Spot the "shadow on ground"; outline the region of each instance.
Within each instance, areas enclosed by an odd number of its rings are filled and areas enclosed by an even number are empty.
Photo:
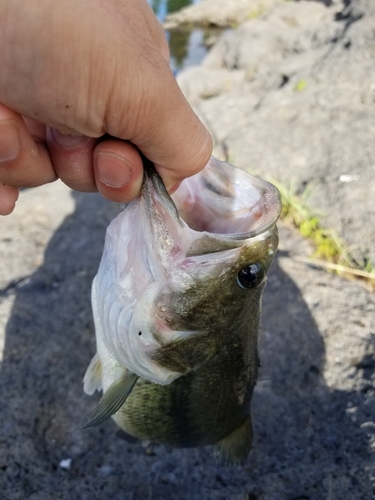
[[[90,303],[90,287],[100,259],[105,229],[115,209],[97,196],[76,194],[76,211],[64,221],[46,248],[44,263],[28,281],[19,284],[11,316],[8,323],[4,356],[0,374],[1,419],[0,424],[0,499],[19,500],[75,499],[79,500],[186,499],[276,500],[329,499],[373,499],[369,481],[370,454],[366,435],[347,412],[348,399],[362,405],[362,393],[333,391],[326,387],[322,374],[325,362],[324,344],[311,314],[292,278],[283,272],[276,261],[272,270],[264,299],[261,351],[262,367],[253,402],[253,415],[255,434],[254,449],[243,467],[219,465],[215,462],[210,448],[199,450],[176,450],[129,443],[117,439],[115,423],[107,422],[97,429],[83,432],[78,429],[94,407],[97,399],[84,396],[81,382],[86,368],[95,350],[95,345]],[[65,470],[61,465],[71,458],[71,467]]]

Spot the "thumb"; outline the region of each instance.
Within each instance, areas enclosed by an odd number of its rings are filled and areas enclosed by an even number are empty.
[[[163,118],[163,127],[158,126],[149,137],[147,142],[139,146],[146,156],[154,163],[166,186],[170,190],[185,178],[195,174],[204,168],[211,157],[213,146],[212,137],[206,128],[193,111],[176,83],[174,90],[178,104],[170,108],[170,102],[166,103],[165,113],[168,113],[168,118]]]
[[[125,112],[115,124],[107,119],[108,131],[113,136],[129,140],[138,147],[143,154],[154,163],[166,186],[169,190],[185,178],[193,175],[203,169],[210,159],[213,145],[211,135],[190,106],[179,87],[167,62],[159,52],[159,61],[143,66],[143,71],[137,70],[137,88],[133,99],[126,98],[124,105]],[[118,109],[121,101],[118,97],[121,91],[113,93],[114,101],[112,109]],[[113,116],[120,116],[110,109],[109,113]],[[118,81],[121,89],[121,77]]]

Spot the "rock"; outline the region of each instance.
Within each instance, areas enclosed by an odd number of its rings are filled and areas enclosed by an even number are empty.
[[[231,71],[224,68],[218,68],[192,67],[190,71],[186,73],[184,72],[177,76],[177,80],[186,97],[192,103],[201,98],[205,99],[219,95],[225,92],[229,92],[233,87],[235,85],[245,79],[245,70]]]
[[[225,33],[208,54],[202,64],[205,71],[223,69],[235,73],[243,70],[247,78],[232,82],[231,88],[216,96],[194,102],[194,107],[215,137],[217,155],[223,150],[228,151],[232,162],[259,174],[289,184],[292,180],[300,192],[308,185],[314,187],[308,203],[321,213],[324,225],[335,228],[349,246],[351,253],[360,261],[368,257],[375,263],[375,174],[375,38],[373,27],[375,20],[374,5],[364,1],[351,4],[336,2],[330,7],[312,1],[284,2],[261,18],[245,22],[237,30]],[[188,95],[199,95],[201,86],[194,76],[195,69],[187,70],[179,77],[189,91]],[[350,176],[351,182],[340,182],[341,175]]]
[[[248,19],[255,18],[263,14],[283,0],[204,0],[200,3],[194,4],[175,13],[168,15],[163,25],[165,29],[173,29],[177,27],[189,25],[199,26],[214,27],[212,26],[223,28],[236,26]]]
[[[281,61],[297,54],[301,54],[324,46],[332,40],[340,37],[345,29],[344,23],[332,23],[332,17],[339,11],[339,7],[328,9],[323,5],[315,2],[304,1],[299,3],[287,2],[258,19],[246,21],[236,30],[225,33],[221,39],[211,50],[203,62],[203,66],[212,68],[219,67],[224,67],[228,69],[246,69],[248,76],[258,75]]]

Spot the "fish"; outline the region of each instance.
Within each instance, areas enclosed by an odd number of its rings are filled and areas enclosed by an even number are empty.
[[[153,165],[147,162],[140,196],[112,221],[107,230],[102,258],[92,286],[92,306],[95,326],[97,351],[84,376],[84,391],[91,396],[96,390],[104,393],[96,409],[83,427],[87,429],[98,425],[110,416],[128,436],[176,447],[195,447],[214,445],[218,455],[228,462],[239,463],[247,457],[253,443],[250,405],[259,367],[258,343],[261,300],[268,273],[277,249],[278,239],[276,223],[281,211],[280,197],[276,187],[234,166],[211,157],[206,167],[199,173],[183,181],[171,197]]]

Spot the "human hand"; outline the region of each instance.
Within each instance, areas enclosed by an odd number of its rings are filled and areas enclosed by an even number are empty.
[[[6,0],[0,3],[0,145],[0,214],[12,213],[20,187],[35,187],[59,178],[73,189],[81,191],[97,191],[112,201],[129,202],[139,194],[143,173],[142,160],[135,146],[152,161],[170,190],[185,178],[201,170],[209,160],[212,148],[210,135],[185,100],[169,68],[169,51],[164,33],[146,0],[62,0],[58,3],[54,0]]]

